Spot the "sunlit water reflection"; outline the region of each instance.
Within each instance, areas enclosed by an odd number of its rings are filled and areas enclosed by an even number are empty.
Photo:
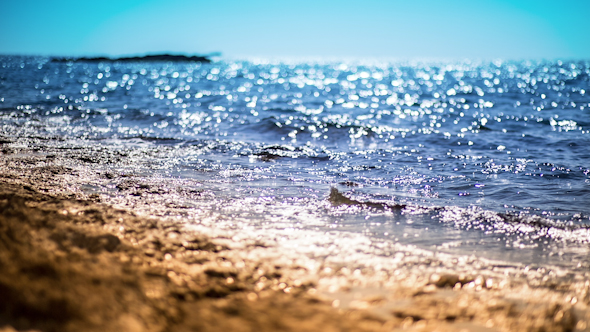
[[[250,61],[205,64],[53,63],[45,58],[2,57],[0,72],[0,138],[13,154],[28,153],[47,155],[85,175],[69,178],[69,185],[88,194],[99,193],[106,202],[124,205],[130,198],[147,200],[149,213],[167,216],[183,215],[196,223],[294,243],[313,237],[314,246],[332,252],[356,243],[353,238],[369,239],[368,252],[387,257],[395,252],[378,249],[400,244],[437,252],[468,254],[525,264],[552,264],[587,270],[590,235],[590,132],[589,61],[466,63],[297,63]],[[329,197],[332,187],[354,203],[340,205]],[[349,244],[334,244],[337,238],[349,238]]]

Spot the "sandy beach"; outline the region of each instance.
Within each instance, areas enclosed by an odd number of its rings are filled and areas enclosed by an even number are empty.
[[[396,269],[347,266],[287,251],[276,244],[263,243],[252,239],[206,234],[186,226],[182,219],[157,218],[140,212],[113,207],[100,202],[100,198],[69,190],[62,177],[70,171],[49,158],[32,153],[19,154],[5,147],[0,175],[0,331],[340,331],[587,331],[590,318],[590,282],[582,275],[557,275],[555,271],[535,270],[529,267],[497,266],[492,270],[478,270],[478,257],[461,262],[448,255],[395,257],[406,262]],[[341,198],[332,204],[357,204],[353,200]]]

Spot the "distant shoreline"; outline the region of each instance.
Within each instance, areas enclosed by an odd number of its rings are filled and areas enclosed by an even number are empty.
[[[93,63],[102,62],[162,62],[166,61],[181,62],[197,62],[210,63],[211,61],[207,56],[190,56],[180,55],[159,54],[155,55],[138,56],[128,57],[121,57],[117,58],[103,57],[52,57],[51,62],[89,62]]]

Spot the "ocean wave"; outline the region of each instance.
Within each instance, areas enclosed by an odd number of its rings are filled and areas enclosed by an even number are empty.
[[[406,214],[428,216],[430,220],[451,224],[464,229],[479,229],[483,231],[491,231],[496,234],[519,235],[527,234],[533,238],[547,238],[553,240],[562,240],[579,243],[590,243],[590,217],[578,213],[567,220],[557,220],[538,215],[533,215],[529,213],[499,212],[488,210],[473,206],[465,208],[454,206],[420,206],[390,202],[351,199],[335,188],[331,188],[328,200],[335,207],[344,205],[371,209],[396,211]]]

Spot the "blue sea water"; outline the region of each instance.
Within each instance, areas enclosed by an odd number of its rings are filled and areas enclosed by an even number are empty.
[[[126,158],[102,159],[87,166],[98,171],[131,174],[159,190],[139,192],[139,196],[160,196],[160,202],[182,201],[184,208],[217,220],[226,227],[272,230],[305,230],[362,234],[376,242],[408,244],[427,249],[529,263],[546,263],[587,267],[590,238],[590,61],[562,61],[424,62],[220,61],[209,64],[161,62],[147,63],[57,63],[42,57],[4,57],[0,58],[0,138],[9,146],[34,152],[49,149],[67,162],[68,151],[89,147],[98,151],[120,151]],[[84,191],[102,194],[107,202],[129,194],[128,178],[112,177],[76,185]],[[340,206],[343,196],[353,200]],[[70,160],[70,164],[86,163],[80,160]]]

